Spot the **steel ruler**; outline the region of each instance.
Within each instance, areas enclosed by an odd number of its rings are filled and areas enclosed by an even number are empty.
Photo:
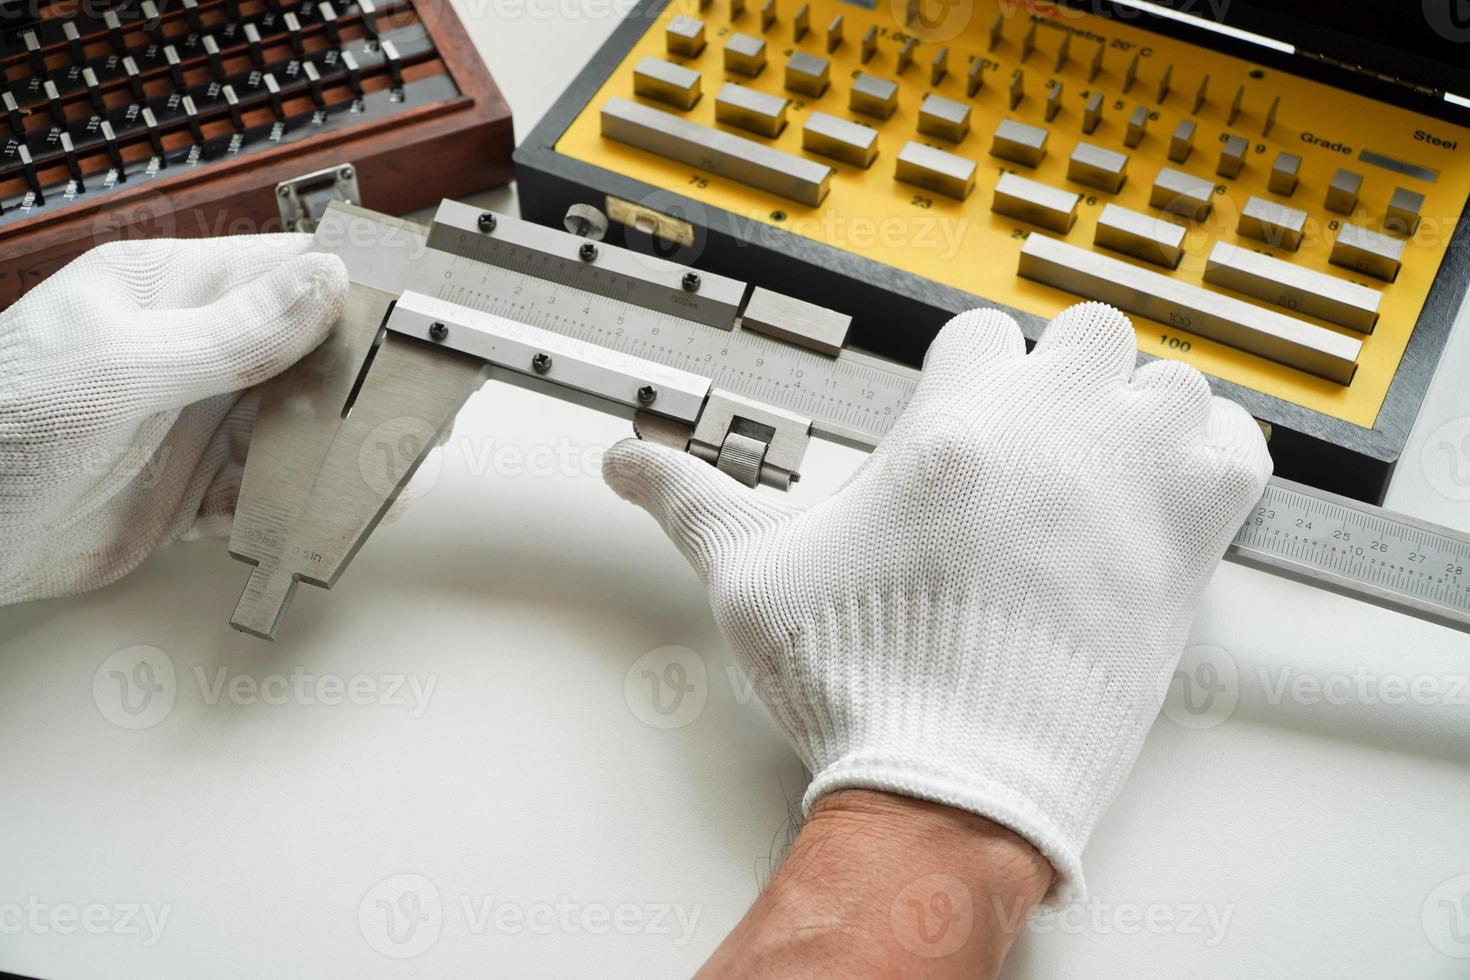
[[[1470,633],[1470,536],[1346,498],[1274,477],[1227,552],[1228,559]]]
[[[333,207],[317,231],[318,245],[342,256],[352,281],[388,298],[376,344],[395,334],[418,346],[398,350],[379,368],[365,347],[348,355],[364,362],[352,392],[364,389],[363,399],[405,405],[403,390],[373,393],[393,375],[457,392],[443,396],[448,417],[479,381],[470,371],[478,363],[492,376],[647,419],[656,413],[682,428],[681,445],[726,469],[720,440],[730,449],[743,415],[770,424],[758,446],[778,487],[795,478],[808,433],[866,450],[874,448],[902,413],[918,382],[918,371],[843,347],[821,333],[829,324],[803,321],[804,312],[772,294],[758,301],[776,312],[766,319],[796,318],[786,333],[751,326],[763,316],[746,284],[454,202],[444,202],[429,230],[350,207]],[[1461,630],[1470,631],[1470,536],[1280,479],[1274,480],[1226,553],[1229,559]],[[262,504],[248,465],[233,553],[257,566],[259,611],[236,626],[268,636],[295,579],[328,586],[377,520],[346,524],[316,538],[302,517],[288,522],[281,498],[308,494],[299,485],[307,464],[295,457],[275,468],[295,482]],[[351,546],[319,573],[298,561],[288,582],[281,555],[315,554],[348,539]],[[270,418],[303,417],[302,411],[269,414],[262,442],[301,443],[307,434],[271,430]],[[351,496],[313,476],[311,495],[343,501]],[[368,404],[359,413],[391,420],[389,411]],[[407,461],[397,479],[405,483],[420,459]],[[435,357],[446,362],[445,384],[438,385]],[[717,395],[736,407],[713,410]],[[353,422],[352,394],[341,417]],[[331,512],[318,507],[316,521],[331,521]],[[324,445],[343,434],[311,436]],[[642,397],[663,388],[664,402]],[[332,473],[329,460],[311,472]],[[362,506],[380,507],[376,492]]]

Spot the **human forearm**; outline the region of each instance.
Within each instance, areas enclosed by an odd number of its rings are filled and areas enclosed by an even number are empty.
[[[706,964],[700,976],[714,978],[780,976],[790,978],[897,976],[924,978],[994,976],[1029,910],[1045,896],[1054,876],[1050,864],[1024,839],[983,817],[937,804],[868,790],[842,790],[820,799],[778,872],[747,915]]]

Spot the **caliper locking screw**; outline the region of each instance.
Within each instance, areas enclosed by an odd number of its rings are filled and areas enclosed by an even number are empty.
[[[598,254],[598,250],[596,245],[590,242],[586,242],[581,245],[579,249],[579,256],[583,261],[590,262],[594,260]]]
[[[552,358],[547,354],[543,352],[538,352],[532,358],[531,363],[533,370],[539,374],[544,374],[548,372],[552,365]]]
[[[495,229],[497,222],[496,216],[492,213],[487,211],[482,213],[478,216],[477,223],[479,229],[483,232],[489,232]]]
[[[686,272],[682,279],[682,286],[685,291],[694,292],[700,288],[701,282],[700,276],[693,272]]]
[[[442,341],[447,338],[449,332],[447,326],[442,322],[433,322],[429,329],[429,334],[430,338],[436,341]]]
[[[656,399],[658,395],[657,389],[651,385],[643,385],[637,391],[636,396],[639,403],[643,405],[647,405],[653,403]]]

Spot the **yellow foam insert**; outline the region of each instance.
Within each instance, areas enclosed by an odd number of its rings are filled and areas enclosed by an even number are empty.
[[[1078,297],[1017,277],[1020,245],[1027,234],[1054,234],[990,212],[994,184],[1005,170],[1085,195],[1076,224],[1060,239],[1091,248],[1098,214],[1108,202],[1149,214],[1149,190],[1160,167],[1174,167],[1217,184],[1213,213],[1188,231],[1186,258],[1173,276],[1204,288],[1205,257],[1217,239],[1383,291],[1382,318],[1365,341],[1355,379],[1342,386],[1164,324],[1134,317],[1141,351],[1184,359],[1206,372],[1358,425],[1373,426],[1470,191],[1470,171],[1456,151],[1470,145],[1470,130],[1113,20],[1047,4],[974,0],[946,5],[880,1],[873,10],[839,0],[811,0],[804,36],[795,37],[799,0],[777,0],[775,20],[763,32],[759,0],[752,0],[732,19],[731,0],[698,3],[676,0],[657,18],[561,138],[556,149],[566,155],[1000,303],[1049,318]],[[634,98],[632,69],[649,54],[701,73],[704,96],[687,113],[651,99],[646,104],[834,167],[830,194],[811,208],[600,136],[599,110],[611,96]],[[1345,220],[1380,230],[1391,193],[1400,187],[1425,195],[1422,223],[1405,251],[1402,271],[1392,284],[1361,277],[1328,262],[1338,227]],[[977,186],[963,203],[894,180],[896,154],[911,138],[977,161]],[[803,151],[800,130],[811,111],[821,111],[877,129],[880,156],[864,170]],[[715,121],[715,93],[726,80],[791,100],[788,126],[771,140]],[[1295,254],[1235,234],[1239,211],[1252,194],[1309,212],[1305,241]],[[1068,159],[1079,139],[1129,155],[1128,181],[1116,195],[1068,182]],[[989,156],[993,130],[1006,117],[1049,130],[1047,157],[1034,169]],[[970,133],[958,144],[918,134],[916,126],[920,101],[930,91],[972,106]],[[882,121],[848,111],[849,83],[859,71],[899,81],[899,109]],[[785,61],[797,51],[831,59],[831,86],[814,99],[784,89]],[[737,31],[766,39],[768,64],[755,79],[723,72],[723,44]],[[666,51],[665,25],[681,14],[704,22],[708,44],[693,58]],[[1336,215],[1323,207],[1329,183],[1339,167],[1364,175],[1357,213]],[[1300,185],[1290,198],[1269,193],[1266,182],[1281,150],[1301,156]],[[1228,133],[1251,141],[1246,169],[1234,180],[1215,175],[1221,143]],[[1169,141],[1180,119],[1197,121],[1193,153],[1183,165],[1167,160]],[[1365,149],[1439,172],[1433,182],[1372,165],[1357,157]],[[1129,117],[1140,104],[1151,112],[1147,135],[1136,149],[1123,145]],[[1082,133],[1083,105],[1094,90],[1105,93],[1103,122],[1091,136]],[[973,58],[985,60],[983,88],[967,97],[966,75]],[[1012,110],[1008,82],[1017,67],[1024,70],[1024,99]],[[827,26],[840,13],[844,19],[843,42],[828,53]],[[1046,120],[1048,86],[1062,84],[1061,112]],[[912,64],[898,74],[899,51],[908,37],[916,38]],[[946,47],[948,72],[931,86],[931,62]],[[861,38],[876,26],[876,53],[863,63]],[[1206,102],[1196,115],[1192,108],[1204,77],[1209,76]],[[1103,45],[1103,71],[1089,82],[1093,57]],[[1156,267],[1101,248],[1102,253],[1159,272]],[[988,38],[999,16],[1002,37],[992,50]],[[1227,121],[1242,86],[1241,109],[1233,124]],[[1056,67],[1065,37],[1071,35],[1066,62]],[[1166,72],[1171,80],[1162,103],[1158,98]],[[1279,98],[1271,131],[1265,134],[1272,105]],[[1303,317],[1351,336],[1361,334]],[[919,15],[906,30],[909,8]],[[1136,55],[1136,78],[1127,82]]]

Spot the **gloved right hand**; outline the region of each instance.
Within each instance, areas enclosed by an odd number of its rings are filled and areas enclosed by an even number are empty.
[[[1212,395],[1203,376],[1182,363],[1159,361],[1135,369],[1135,336],[1126,316],[1091,303],[1059,315],[1029,356],[1015,321],[997,311],[974,311],[954,318],[933,342],[918,390],[898,423],[857,475],[834,496],[803,512],[770,500],[688,454],[630,439],[605,456],[604,477],[618,493],[652,513],[705,581],[716,619],[758,692],[814,776],[804,806],[835,790],[860,787],[922,798],[978,813],[1025,836],[1057,868],[1054,903],[1082,892],[1081,854],[1094,826],[1123,783],[1159,710],[1201,592],[1235,532],[1259,498],[1272,467],[1260,429],[1241,407]]]
[[[336,256],[309,253],[311,236],[282,234],[195,240],[128,241],[99,246],[66,266],[0,314],[0,604],[72,593],[105,585],[140,563],[156,546],[186,534],[228,534],[255,414],[256,397],[244,391],[287,368],[319,343],[338,317],[347,286],[346,270]]]

